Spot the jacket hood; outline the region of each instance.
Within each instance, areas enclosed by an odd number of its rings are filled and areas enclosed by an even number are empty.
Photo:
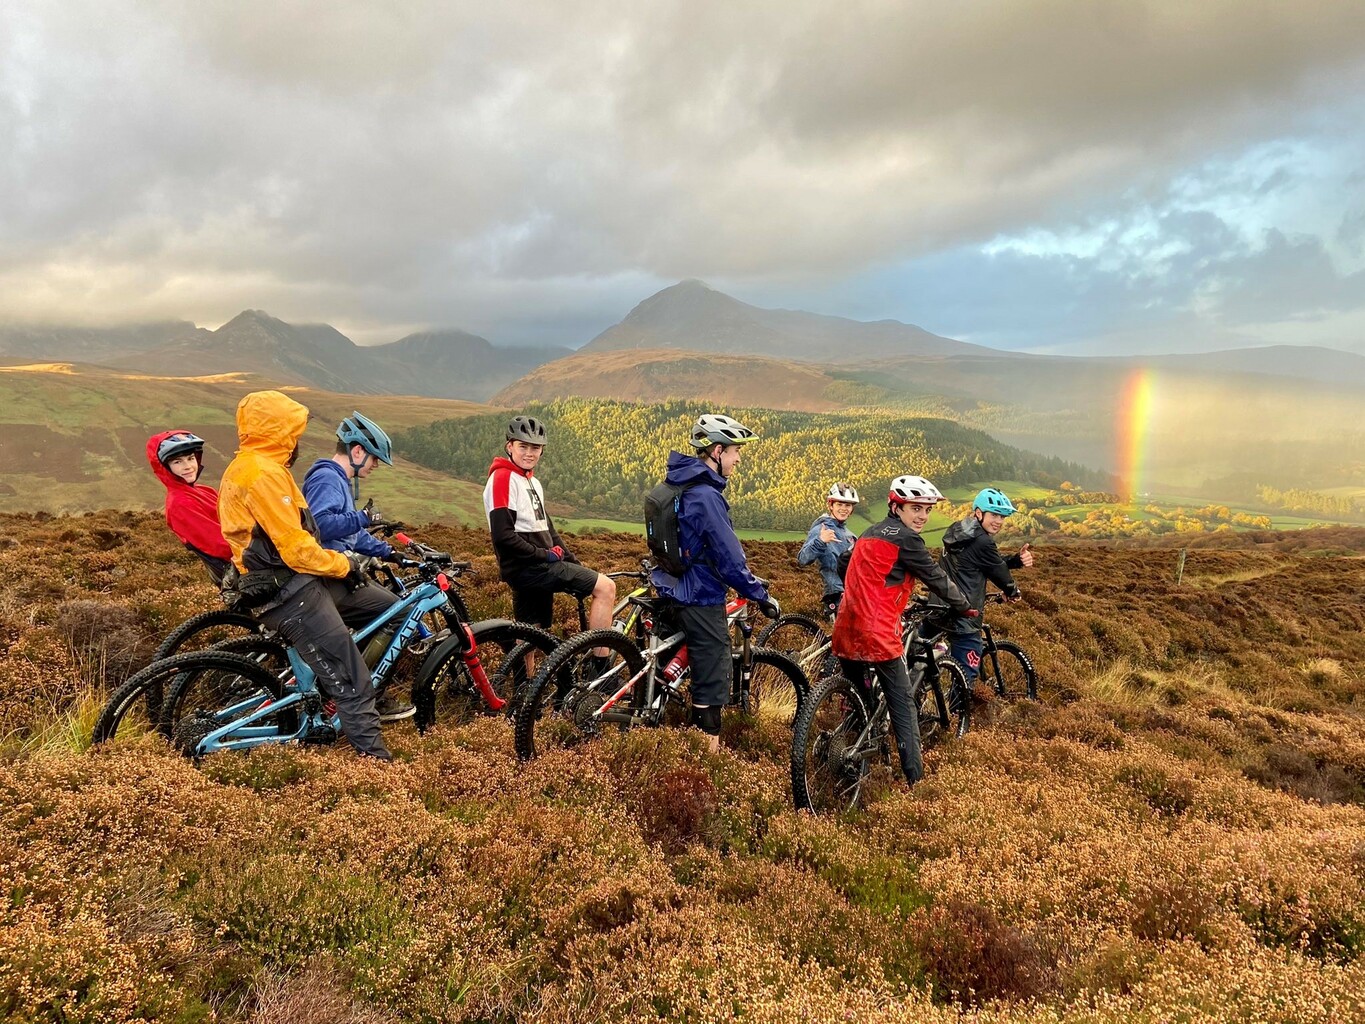
[[[512,461],[505,457],[496,457],[490,465],[487,475],[491,476],[495,470],[502,469],[507,469],[519,475],[529,478],[533,477],[534,471],[525,470],[518,466]]]
[[[669,485],[680,486],[696,482],[708,483],[720,490],[724,490],[728,481],[699,458],[673,451],[669,455],[665,480]]]
[[[193,486],[169,471],[156,456],[162,441],[175,434],[188,434],[192,431],[180,429],[161,432],[150,437],[148,441],[146,450],[149,463],[153,471],[163,485],[169,488],[176,486],[185,487]],[[200,473],[202,477],[203,464],[202,458],[198,458]]]
[[[236,419],[241,452],[252,452],[285,466],[303,433],[309,417],[309,409],[278,391],[268,390],[249,394],[242,399],[237,408]]]
[[[980,523],[973,514],[950,525],[944,533],[942,542],[945,546],[954,547],[969,543],[982,533],[982,528]]]

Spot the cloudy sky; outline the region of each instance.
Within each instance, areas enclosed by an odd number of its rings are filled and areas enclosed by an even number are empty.
[[[623,0],[460,2],[456,0],[29,0],[0,7],[0,322],[106,323],[182,317],[213,328],[244,308],[262,308],[288,321],[329,321],[360,341],[390,341],[415,328],[458,326],[506,343],[583,343],[656,289],[693,276],[748,302],[870,319],[893,318],[989,345],[1061,352],[1172,351],[1289,341],[1365,350],[1365,5],[1356,0],[840,0],[714,3]]]

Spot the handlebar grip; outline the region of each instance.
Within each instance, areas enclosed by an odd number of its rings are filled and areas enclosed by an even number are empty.
[[[394,534],[392,538],[400,544],[406,546],[411,546],[414,542],[404,533],[400,531]]]

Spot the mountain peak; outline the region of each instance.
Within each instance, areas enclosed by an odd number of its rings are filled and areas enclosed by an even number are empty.
[[[934,335],[916,326],[892,321],[868,323],[796,310],[775,310],[753,306],[717,290],[696,279],[687,279],[659,291],[637,304],[621,322],[598,335],[580,351],[627,349],[677,349],[833,363],[909,355],[965,353],[981,350],[976,346]]]

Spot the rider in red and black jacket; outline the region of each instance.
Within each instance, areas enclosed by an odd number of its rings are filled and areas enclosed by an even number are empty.
[[[901,635],[901,618],[917,579],[958,613],[969,611],[969,603],[949,577],[932,559],[920,535],[934,506],[944,498],[933,484],[921,477],[901,476],[891,482],[887,518],[865,531],[853,547],[846,572],[844,597],[838,612],[832,638],[832,651],[839,657],[844,675],[855,682],[864,682],[869,669],[877,674],[887,699],[903,773],[911,786],[923,776],[917,712],[913,704]]]

